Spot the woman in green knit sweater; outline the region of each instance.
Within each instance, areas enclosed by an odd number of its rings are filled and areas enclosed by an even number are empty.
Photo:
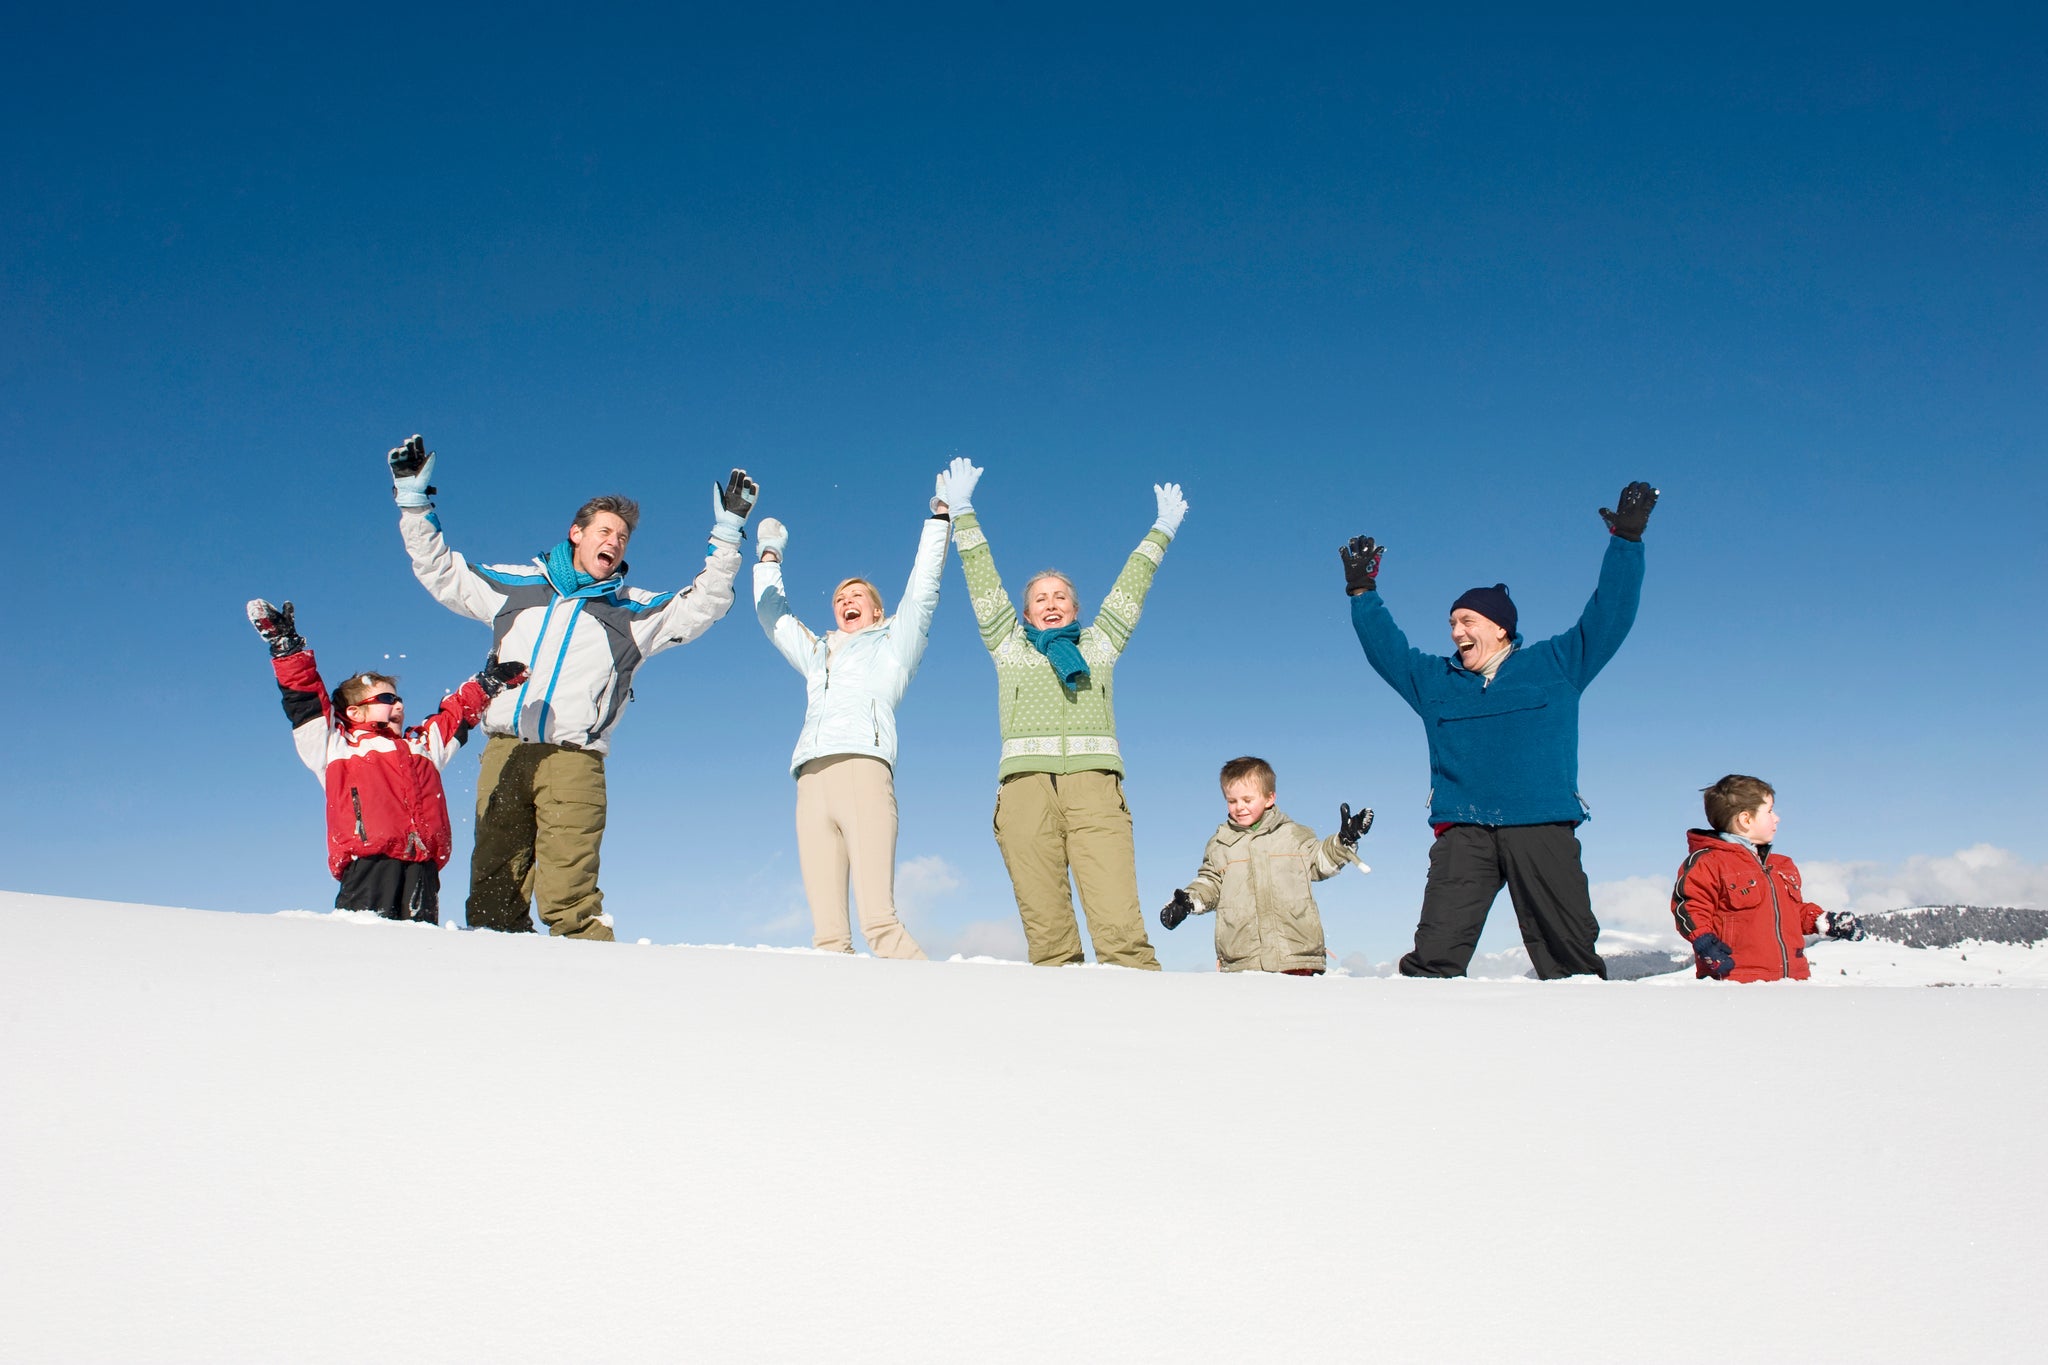
[[[1002,742],[995,831],[1013,886],[1033,963],[1060,966],[1084,961],[1069,878],[1077,885],[1097,960],[1102,963],[1158,970],[1139,907],[1131,818],[1122,793],[1122,769],[1113,713],[1113,675],[1159,564],[1188,506],[1177,484],[1155,485],[1158,521],[1134,550],[1092,623],[1082,628],[1074,585],[1062,573],[1042,572],[1026,584],[1022,619],[1004,590],[970,498],[982,470],[957,458],[941,477],[941,498],[951,509],[955,539],[981,634],[997,669]]]

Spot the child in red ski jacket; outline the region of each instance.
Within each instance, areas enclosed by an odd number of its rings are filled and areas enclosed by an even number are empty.
[[[491,659],[480,673],[449,695],[424,724],[407,731],[395,679],[376,673],[355,674],[328,695],[312,653],[295,630],[291,602],[276,607],[258,598],[247,604],[248,617],[270,648],[284,707],[301,760],[324,782],[327,800],[329,867],[340,883],[335,908],[373,911],[388,918],[438,923],[439,873],[451,854],[451,829],[440,772],[496,694],[524,677],[526,664]]]
[[[1771,851],[1778,823],[1772,786],[1756,777],[1729,774],[1704,791],[1706,814],[1712,829],[1688,831],[1689,852],[1676,878],[1671,908],[1678,931],[1694,946],[1697,976],[1743,982],[1809,978],[1810,970],[1804,950],[1805,935],[1817,933],[1855,940],[1864,936],[1856,916],[1847,912],[1828,912],[1802,898],[1800,873],[1790,858]]]

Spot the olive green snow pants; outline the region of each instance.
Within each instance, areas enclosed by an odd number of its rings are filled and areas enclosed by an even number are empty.
[[[1023,773],[1001,781],[994,818],[995,835],[1011,878],[1033,964],[1062,965],[1084,961],[1068,875],[1077,884],[1097,962],[1154,970],[1160,967],[1146,935],[1138,897],[1131,818],[1123,797],[1120,775],[1106,770],[1065,774]]]
[[[898,822],[890,765],[878,758],[861,755],[834,755],[807,761],[797,776],[796,827],[801,874],[814,922],[814,947],[845,953],[853,952],[848,911],[848,882],[850,873],[863,935],[876,957],[923,960],[927,956],[897,918],[893,901],[893,875]]]
[[[529,905],[535,902],[551,934],[593,940],[613,940],[613,929],[603,918],[598,878],[600,845],[607,815],[603,755],[559,745],[492,735],[484,751],[479,772],[477,819],[466,920],[472,928],[532,933]]]

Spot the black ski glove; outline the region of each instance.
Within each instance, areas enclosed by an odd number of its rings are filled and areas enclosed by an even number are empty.
[[[528,672],[528,664],[515,660],[501,661],[493,654],[487,658],[486,666],[474,678],[488,698],[494,698],[507,688],[518,684],[524,680]]]
[[[1170,931],[1176,928],[1194,912],[1194,904],[1184,889],[1177,889],[1168,905],[1160,911],[1160,921],[1163,927]]]
[[[1344,567],[1347,594],[1353,596],[1376,590],[1376,578],[1385,547],[1368,536],[1355,536],[1339,550]]]
[[[1867,936],[1858,916],[1849,911],[1828,912],[1827,917],[1826,937],[1851,941],[1861,941]]]
[[[1735,963],[1732,949],[1718,936],[1710,932],[1701,935],[1693,941],[1698,969],[1701,974],[1716,979],[1724,979],[1734,971]]]
[[[1658,499],[1659,491],[1643,481],[1635,481],[1626,485],[1617,500],[1617,509],[1600,508],[1599,512],[1612,534],[1632,542],[1640,542],[1649,517]]]
[[[1354,817],[1348,803],[1340,803],[1340,825],[1338,833],[1339,840],[1345,847],[1355,849],[1359,841],[1371,828],[1374,817],[1373,809],[1364,808]]]
[[[288,600],[280,606],[275,606],[262,599],[253,599],[246,605],[248,619],[269,647],[272,658],[283,658],[305,649],[305,641],[295,632],[293,604]]]

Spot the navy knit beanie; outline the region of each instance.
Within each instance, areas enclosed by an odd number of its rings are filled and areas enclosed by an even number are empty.
[[[1510,599],[1506,583],[1498,583],[1490,587],[1473,588],[1462,595],[1453,603],[1451,610],[1470,609],[1492,621],[1505,630],[1511,639],[1516,635],[1518,611]]]

